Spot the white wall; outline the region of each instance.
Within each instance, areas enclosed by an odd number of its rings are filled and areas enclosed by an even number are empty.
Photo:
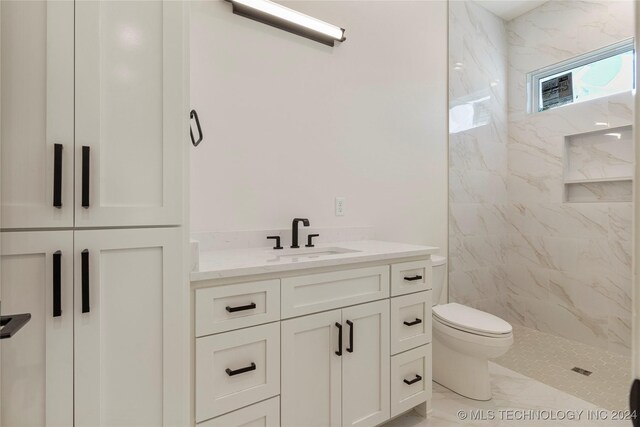
[[[209,0],[191,4],[191,103],[200,116],[205,136],[203,144],[191,150],[191,230],[197,232],[288,228],[294,216],[308,217],[314,227],[372,226],[376,238],[441,246],[446,254],[447,234],[447,6],[445,1],[300,1],[285,5],[346,28],[347,41],[332,48],[232,14],[230,3]],[[346,216],[334,216],[334,196],[346,196]]]

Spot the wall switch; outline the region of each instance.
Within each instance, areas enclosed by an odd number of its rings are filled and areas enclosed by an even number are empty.
[[[336,197],[335,200],[335,215],[338,216],[344,216],[345,214],[345,202],[346,198],[344,197]]]

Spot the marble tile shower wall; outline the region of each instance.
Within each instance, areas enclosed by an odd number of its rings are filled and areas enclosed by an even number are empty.
[[[502,316],[506,313],[507,302],[505,297],[508,245],[507,138],[507,40],[505,22],[472,1],[449,2],[449,88],[450,102],[449,171],[450,182],[449,277],[450,300],[468,305]]]
[[[563,203],[563,163],[565,136],[604,129],[602,123],[611,128],[633,124],[632,96],[629,92],[533,114],[527,114],[526,73],[634,36],[633,5],[631,1],[582,2],[578,1],[551,1],[507,23],[508,46],[508,93],[509,117],[507,155],[508,240],[506,262],[507,266],[505,299],[507,320],[620,353],[629,353],[631,337],[631,237],[632,203]]]
[[[526,73],[631,37],[634,33],[632,1],[585,2],[553,0],[507,23],[471,1],[450,2],[450,71],[449,75],[450,107],[450,211],[449,300],[471,305],[503,317],[512,322],[628,355],[631,341],[631,203],[564,203],[563,163],[565,136],[604,129],[598,123],[606,123],[609,128],[631,125],[633,118],[631,94],[626,93],[534,114],[527,114]]]

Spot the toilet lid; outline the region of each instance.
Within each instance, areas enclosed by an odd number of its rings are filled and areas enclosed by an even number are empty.
[[[469,307],[455,303],[439,305],[433,307],[433,315],[438,318],[442,322],[461,330],[482,334],[499,335],[512,333],[512,328],[510,324],[497,316]]]

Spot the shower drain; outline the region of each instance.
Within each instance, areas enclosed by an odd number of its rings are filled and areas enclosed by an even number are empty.
[[[577,367],[573,367],[571,370],[580,374],[585,375],[583,376],[588,376],[592,374],[592,372],[588,370],[581,368]]]

